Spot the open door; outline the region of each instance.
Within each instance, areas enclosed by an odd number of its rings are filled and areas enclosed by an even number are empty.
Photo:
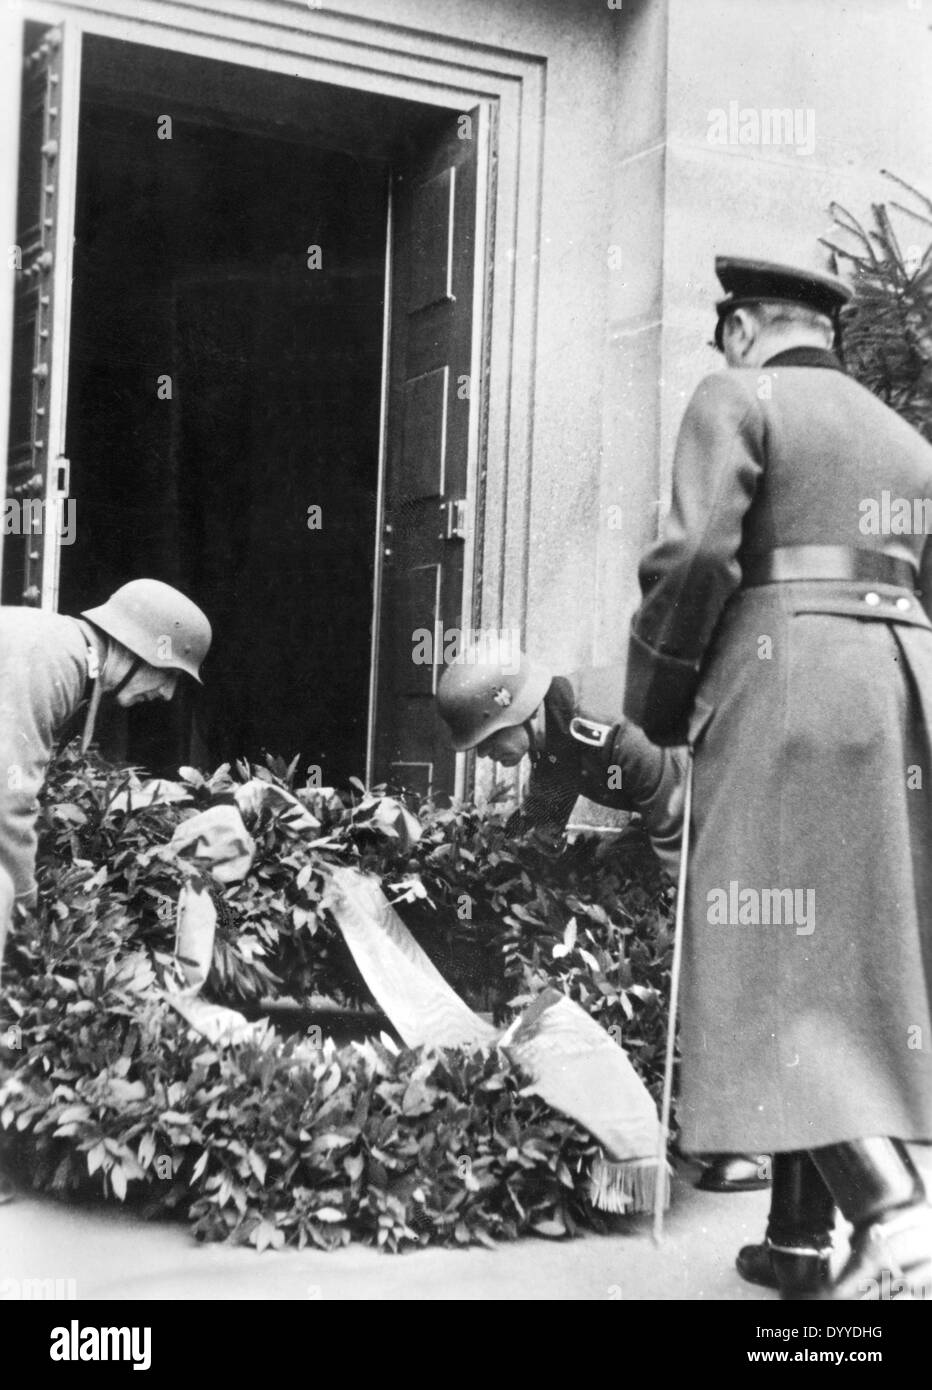
[[[69,486],[69,468],[65,453],[65,421],[80,67],[80,32],[67,23],[48,28],[27,24],[21,107],[12,377],[3,545],[2,602],[56,608],[60,538],[66,531],[65,505]]]
[[[391,313],[381,561],[374,716],[377,733],[373,781],[388,780],[424,794],[454,792],[455,760],[447,730],[434,711],[434,698],[445,655],[462,627],[465,548],[472,519],[467,513],[471,413],[478,393],[471,379],[474,340],[473,311],[480,121],[478,111],[446,117],[430,139],[421,139],[417,153],[395,169],[392,184]]]

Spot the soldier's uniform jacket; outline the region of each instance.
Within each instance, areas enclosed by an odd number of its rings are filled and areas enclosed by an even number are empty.
[[[687,880],[679,1118],[684,1146],[693,1150],[765,1152],[809,1148],[873,1135],[932,1140],[932,823],[929,730],[932,725],[932,626],[912,590],[889,583],[808,580],[741,587],[753,559],[778,546],[820,544],[883,550],[915,561],[923,578],[932,573],[925,534],[873,535],[870,500],[932,499],[932,448],[906,423],[842,372],[831,353],[799,348],[775,356],[760,371],[728,370],[703,380],[686,411],[676,449],[672,506],[662,537],[641,563],[642,604],[633,622],[624,712],[660,742],[689,737],[695,748],[694,835]]]
[[[511,820],[509,829],[518,830],[532,825],[564,829],[578,796],[583,796],[600,805],[641,814],[655,851],[671,877],[677,876],[682,824],[683,756],[679,750],[660,749],[619,712],[624,693],[624,666],[586,669],[553,679],[544,698],[544,745],[532,755],[532,770],[526,795],[518,815]]]
[[[86,640],[78,621],[61,615],[31,608],[0,607],[0,865],[12,879],[18,900],[29,900],[34,892],[37,800],[56,740],[82,700],[88,680],[89,658]]]

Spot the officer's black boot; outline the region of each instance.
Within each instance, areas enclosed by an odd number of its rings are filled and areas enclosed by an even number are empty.
[[[854,1227],[849,1258],[834,1285],[823,1296],[828,1299],[878,1301],[895,1298],[932,1300],[932,1208],[928,1205],[921,1180],[903,1143],[878,1136],[812,1150],[812,1157],[841,1210]]]
[[[828,1283],[830,1275],[831,1234],[834,1222],[834,1202],[816,1166],[806,1152],[776,1153],[773,1158],[771,1206],[765,1242],[746,1246],[739,1251],[736,1262],[737,1271],[749,1282],[779,1289],[784,1299],[810,1298]]]

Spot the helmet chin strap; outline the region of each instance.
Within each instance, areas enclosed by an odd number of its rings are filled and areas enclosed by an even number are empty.
[[[532,763],[536,763],[543,754],[546,745],[545,722],[545,706],[541,703],[521,726],[526,730],[529,742],[528,753],[531,759]]]
[[[124,676],[113,690],[109,692],[114,698],[119,695],[143,665],[143,661],[135,656],[128,670]]]
[[[87,713],[81,739],[81,750],[82,754],[86,752],[92,739],[100,703],[103,692],[98,672],[95,668],[93,675],[94,683],[89,701]],[[127,672],[114,689],[110,692],[115,697],[123,690],[144,663],[141,659],[134,657]]]

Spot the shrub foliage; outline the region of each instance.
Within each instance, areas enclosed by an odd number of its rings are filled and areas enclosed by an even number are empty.
[[[835,202],[830,208],[843,242],[823,241],[845,263],[853,276],[854,296],[843,317],[845,361],[849,372],[932,441],[932,200],[896,176],[885,174],[897,187],[897,196],[888,203],[873,204],[868,226]]]
[[[356,1239],[390,1250],[433,1242],[486,1243],[532,1231],[554,1237],[600,1221],[583,1197],[594,1145],[587,1133],[524,1091],[524,1081],[501,1051],[407,1050],[389,1036],[309,1049],[307,1038],[269,1035],[247,1045],[216,1047],[192,1032],[161,995],[174,976],[174,909],[183,880],[201,872],[165,852],[175,826],[195,810],[230,799],[238,780],[256,775],[290,790],[293,768],[220,768],[210,779],[186,770],[190,802],[116,811],[114,802],[129,776],[69,747],[50,770],[41,817],[38,911],[17,923],[8,941],[0,1029],[0,1137],[6,1156],[39,1190],[133,1201],[148,1215],[177,1214],[203,1239],[232,1239],[261,1248],[312,1244],[328,1249]],[[204,996],[256,1015],[265,999],[328,999],[349,1008],[368,1001],[368,992],[319,896],[328,865],[349,864],[377,873],[421,943],[471,1005],[502,1020],[549,984],[564,990],[616,1035],[656,1094],[663,1065],[665,989],[670,969],[670,895],[639,832],[613,842],[582,840],[559,853],[533,838],[511,842],[497,817],[482,818],[471,808],[420,807],[421,839],[413,849],[401,843],[371,797],[345,803],[306,787],[297,793],[323,822],[313,838],[296,835],[272,813],[250,828],[259,848],[253,870],[242,884],[210,887],[220,911],[214,957]]]

